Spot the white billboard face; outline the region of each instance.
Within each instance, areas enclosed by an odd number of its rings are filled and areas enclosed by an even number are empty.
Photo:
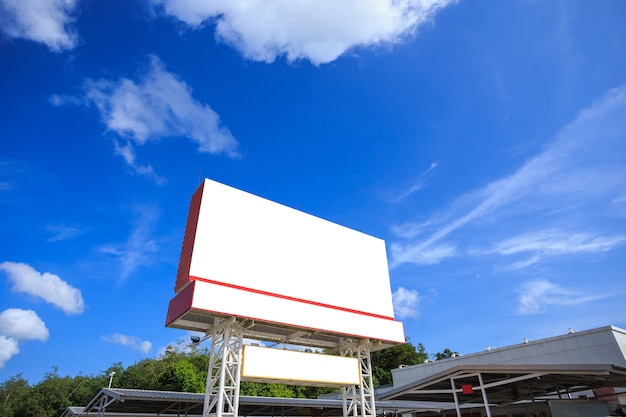
[[[352,357],[345,357],[286,350],[258,347],[248,345],[244,347],[241,373],[242,381],[273,382],[280,381],[295,384],[326,386],[360,385],[360,374],[358,358]]]
[[[382,333],[376,329],[385,328],[384,334],[394,336],[386,339],[402,343],[404,338],[401,323],[393,321],[393,308],[385,245],[382,240],[207,179],[193,197],[180,262],[176,290],[180,294],[191,281],[196,281],[193,296],[179,297],[193,300],[193,308],[258,320],[322,330],[347,327],[333,322],[351,317],[363,323],[357,331],[345,334]],[[177,311],[185,308],[178,305]]]

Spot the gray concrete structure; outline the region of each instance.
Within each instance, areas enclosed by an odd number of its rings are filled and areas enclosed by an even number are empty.
[[[626,368],[626,330],[613,326],[607,326],[599,328],[577,332],[571,331],[563,335],[532,341],[525,341],[519,344],[500,348],[492,348],[485,351],[417,365],[401,367],[392,371],[393,383],[394,388],[400,387],[461,365],[579,365],[608,364]]]

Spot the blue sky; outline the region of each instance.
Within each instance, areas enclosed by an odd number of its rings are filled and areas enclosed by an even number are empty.
[[[448,348],[466,353],[599,326],[626,326],[626,44],[625,1],[351,1],[251,2],[162,0],[0,0],[0,381],[18,373],[35,383],[55,365],[61,375],[95,374],[120,361],[127,366],[189,336],[184,331],[164,328],[165,315],[173,290],[190,197],[204,176],[386,240],[396,316],[413,343],[423,342],[429,354]]]

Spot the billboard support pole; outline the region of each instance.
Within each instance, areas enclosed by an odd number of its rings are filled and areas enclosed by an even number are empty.
[[[232,317],[227,319],[221,319],[211,331],[211,348],[203,410],[203,417],[238,417],[242,350],[244,328]]]
[[[369,340],[365,340],[360,343],[347,345],[340,349],[340,354],[343,356],[357,357],[359,362],[360,370],[360,384],[351,386],[342,387],[343,417],[376,417],[375,401],[373,379],[371,360],[371,344]]]

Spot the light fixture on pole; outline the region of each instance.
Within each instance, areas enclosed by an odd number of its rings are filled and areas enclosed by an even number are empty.
[[[112,381],[113,377],[114,376],[116,372],[115,371],[111,371],[109,375],[110,379],[109,380],[108,388],[111,388]]]

